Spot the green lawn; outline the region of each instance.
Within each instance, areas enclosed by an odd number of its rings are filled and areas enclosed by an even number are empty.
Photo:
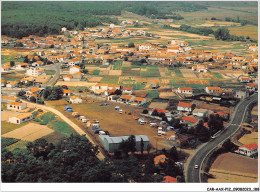
[[[44,73],[45,71],[46,75],[53,75],[57,72],[54,70],[45,70]]]
[[[95,75],[99,75],[100,71],[101,70],[96,70],[98,69],[94,70],[92,74]]]
[[[10,123],[6,121],[1,121],[1,134],[4,134],[14,130],[23,126],[27,125],[29,122],[24,123],[20,124],[16,124]]]
[[[131,70],[131,67],[122,67],[122,70]]]
[[[156,90],[149,90],[148,93],[147,98],[152,98],[152,99],[160,97],[159,96],[159,92]]]
[[[76,134],[76,133],[67,123],[63,121],[56,120],[51,122],[50,121],[50,125],[53,130],[63,135],[68,137],[69,136],[72,134]]]
[[[118,84],[119,77],[111,76],[106,76],[108,77],[103,77],[100,82],[101,83],[114,84]]]
[[[114,63],[113,70],[120,70],[122,65],[122,61],[117,61]]]
[[[15,57],[13,56],[11,56],[1,55],[1,64],[8,63],[6,62],[14,61]]]

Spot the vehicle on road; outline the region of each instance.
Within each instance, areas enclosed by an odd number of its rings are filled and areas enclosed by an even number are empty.
[[[194,168],[197,169],[200,167],[197,165],[195,165]]]

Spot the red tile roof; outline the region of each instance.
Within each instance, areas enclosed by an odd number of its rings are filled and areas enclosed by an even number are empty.
[[[177,183],[177,179],[173,177],[167,176],[163,177],[164,180],[161,182],[166,183]]]
[[[187,121],[193,123],[195,123],[199,121],[199,119],[196,119],[188,116],[184,116],[183,115],[182,120]]]
[[[180,107],[186,107],[191,108],[192,104],[192,103],[179,102],[178,105]]]
[[[239,147],[240,148],[245,148],[251,151],[258,148],[258,145],[256,144],[245,144]]]

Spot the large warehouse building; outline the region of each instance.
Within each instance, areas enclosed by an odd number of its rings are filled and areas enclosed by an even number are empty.
[[[130,137],[129,136],[111,137],[107,135],[99,135],[99,140],[102,145],[106,151],[107,150],[109,153],[113,153],[119,150],[120,143],[124,140],[126,140]],[[149,144],[149,138],[145,135],[135,135],[136,145],[136,151],[140,151],[141,149],[141,138],[143,141],[144,145],[143,150],[147,150],[147,148]]]

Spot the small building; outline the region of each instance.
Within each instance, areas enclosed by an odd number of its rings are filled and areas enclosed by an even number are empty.
[[[129,137],[130,136],[111,137],[107,135],[99,135],[98,138],[101,144],[108,153],[114,153],[117,151],[119,151],[119,147],[122,141],[126,141]],[[150,142],[148,137],[145,135],[135,135],[136,146],[136,151],[141,151],[141,140],[143,140],[143,149],[144,151],[148,149],[148,146]]]
[[[64,75],[63,78],[63,80],[67,82],[70,81],[72,81],[70,80],[74,77],[72,75],[68,74],[69,75]]]
[[[207,116],[209,114],[213,113],[213,111],[210,111],[206,109],[194,109],[192,113],[194,116],[203,117]]]
[[[78,66],[73,66],[71,67],[70,68],[69,73],[72,74],[76,74],[74,73],[80,72],[80,67]]]
[[[195,65],[197,66],[193,66],[192,69],[194,72],[207,72],[207,66],[203,65]]]
[[[199,123],[199,119],[196,119],[192,117],[188,116],[183,116],[181,119],[180,123],[181,121],[181,123],[187,125],[190,129],[190,127],[194,127]]]
[[[243,155],[247,156],[251,156],[250,157],[258,153],[258,144],[254,144],[254,143],[252,144],[245,144],[239,147],[238,152]]]
[[[80,97],[76,96],[71,96],[70,99],[70,103],[82,103],[82,99]]]
[[[63,92],[63,96],[66,96],[64,97],[69,96],[71,95],[71,90],[68,90],[64,89]]]
[[[249,96],[249,91],[245,89],[242,89],[235,92],[235,97],[240,99],[244,99]]]
[[[29,64],[27,63],[21,63],[17,65],[16,64],[16,69],[19,70],[25,70],[28,66],[29,68]]]
[[[119,100],[124,103],[128,103],[132,102],[135,97],[136,96],[128,95],[121,95],[120,99]]]
[[[13,81],[9,83],[5,86],[8,88],[11,88],[18,87],[19,83],[19,81]]]
[[[250,78],[248,77],[241,77],[240,82],[243,83],[249,83],[250,82]]]
[[[37,68],[31,68],[26,71],[26,74],[29,76],[37,76],[35,77],[42,75],[44,73],[44,69],[43,68],[39,68],[35,67]]]
[[[248,91],[253,92],[256,90],[256,84],[252,83],[248,83],[245,87]]]
[[[39,87],[34,87],[32,88],[31,88],[26,91],[26,96],[28,100],[31,96],[32,96],[36,98],[39,93],[40,93],[41,89],[37,88]]]
[[[1,79],[1,87],[5,87],[7,83],[7,81],[3,79]]]
[[[159,113],[164,113],[166,117],[167,116],[171,116],[171,112],[163,109],[157,108],[153,109],[150,109],[148,113],[150,114],[148,115],[152,115],[153,112],[156,111]]]
[[[10,123],[19,124],[29,121],[33,119],[33,114],[31,113],[22,113],[24,114],[20,114],[18,115],[13,117],[9,117],[9,120],[8,120]]]
[[[1,102],[6,103],[12,102],[16,102],[20,101],[20,99],[16,97],[2,96],[1,98]]]
[[[159,86],[159,82],[156,80],[152,82],[150,86],[152,89],[157,89]]]
[[[7,109],[16,110],[22,110],[27,108],[27,107],[26,103],[16,102],[9,102],[7,105]]]
[[[145,98],[135,97],[133,100],[133,102],[137,104],[137,105],[141,105],[145,103],[146,103],[146,99]]]
[[[222,93],[222,91],[220,87],[206,87],[205,90],[205,92],[209,94],[212,94],[219,93],[217,94]]]
[[[191,112],[193,109],[192,105],[193,107],[193,104],[192,103],[180,102],[179,102],[177,106],[177,110],[180,111],[184,111]]]
[[[122,94],[127,95],[131,95],[133,92],[132,87],[122,87]]]
[[[190,87],[179,87],[177,91],[178,93],[183,94],[192,94],[193,92],[192,88]]]

